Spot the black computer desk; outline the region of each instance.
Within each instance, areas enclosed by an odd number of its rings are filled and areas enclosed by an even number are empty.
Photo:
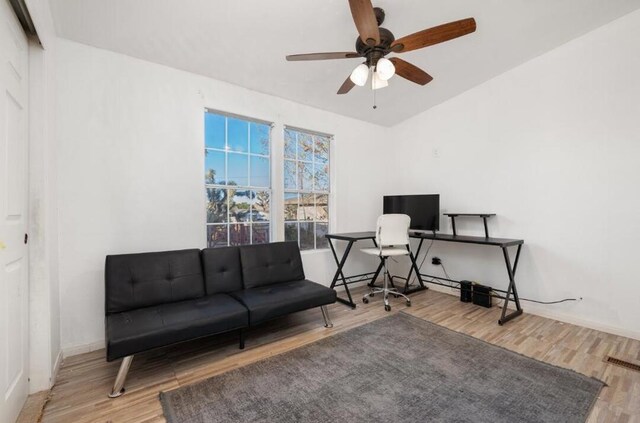
[[[508,289],[505,291],[494,289],[505,294],[502,310],[501,316],[498,322],[501,325],[518,316],[523,313],[517,291],[515,280],[515,276],[522,246],[525,240],[519,239],[496,238],[477,236],[471,236],[447,234],[435,233],[414,233],[409,236],[420,240],[416,253],[416,257],[418,257],[425,240],[462,243],[489,246],[496,246],[502,249],[509,280]],[[510,300],[513,300],[516,306],[516,310],[507,315],[507,307]],[[427,278],[445,280],[452,282],[458,282],[433,275],[421,274],[421,278]],[[515,258],[512,264],[509,254],[508,248],[517,246]],[[412,267],[409,272],[408,278],[410,278],[413,271]]]
[[[421,274],[417,266],[415,259],[420,253],[425,240],[461,243],[500,247],[502,249],[509,280],[508,289],[504,291],[496,290],[505,293],[501,316],[497,323],[501,325],[523,313],[516,287],[515,276],[522,246],[525,240],[519,239],[495,238],[488,237],[457,235],[437,233],[412,233],[410,237],[420,240],[415,256],[409,247],[409,255],[411,262],[411,267],[407,277],[403,293],[408,294],[427,289],[424,283],[424,278],[444,280],[445,278],[426,274]],[[369,240],[377,247],[374,231],[331,234],[326,234],[337,268],[330,286],[334,290],[340,278],[349,300],[337,297],[338,301],[351,307],[356,307],[347,285],[367,280],[369,287],[373,285],[383,266],[382,260],[375,271],[351,276],[344,276],[343,269],[352,247],[355,242]],[[337,240],[349,242],[341,258],[339,259],[332,241]],[[411,276],[415,270],[419,284],[417,288],[409,289],[409,283]],[[517,246],[516,256],[512,264],[509,254],[508,248]],[[507,314],[507,305],[512,299],[515,304],[516,310]],[[458,282],[451,280],[445,279],[449,282]]]
[[[364,281],[368,281],[368,286],[373,286],[379,274],[383,267],[383,262],[380,258],[380,262],[375,272],[370,272],[348,276],[344,275],[343,269],[352,247],[355,242],[362,241],[371,240],[376,248],[377,247],[375,231],[360,232],[331,234],[324,235],[328,240],[337,268],[331,283],[330,288],[334,289],[340,279],[347,295],[348,299],[338,297],[337,301],[353,308],[357,307],[352,298],[348,285]],[[411,270],[416,272],[417,278],[419,282],[419,287],[412,289],[408,288],[408,279],[403,294],[408,294],[427,289],[423,282],[413,254],[410,248],[407,247],[412,265]],[[340,241],[346,241],[348,244],[341,258],[338,258],[333,242],[337,240]]]

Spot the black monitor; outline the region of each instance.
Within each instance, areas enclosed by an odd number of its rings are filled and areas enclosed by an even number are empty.
[[[416,230],[435,231],[439,230],[439,217],[440,213],[439,206],[439,194],[430,194],[428,195],[412,195],[384,196],[383,209],[383,214],[405,214],[411,217],[411,222],[410,229]]]

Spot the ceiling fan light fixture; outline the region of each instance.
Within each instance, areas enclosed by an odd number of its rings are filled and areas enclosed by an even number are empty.
[[[369,73],[369,69],[367,65],[363,63],[357,66],[352,72],[350,76],[351,81],[355,84],[359,86],[364,86],[367,81]]]
[[[376,65],[376,73],[380,79],[385,81],[391,78],[395,73],[395,66],[390,60],[383,57],[379,59]]]
[[[377,72],[373,72],[372,81],[372,89],[375,90],[382,88],[384,88],[388,86],[388,81],[381,78],[380,77]]]

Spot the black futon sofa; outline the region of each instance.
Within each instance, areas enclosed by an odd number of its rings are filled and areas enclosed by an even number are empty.
[[[199,250],[197,249],[136,254],[112,255],[106,257],[105,275],[106,349],[107,362],[123,358],[110,398],[119,397],[124,391],[124,384],[134,354],[180,342],[231,331],[239,331],[240,349],[244,348],[244,329],[284,315],[320,306],[327,327],[332,327],[325,305],[336,302],[335,291],[305,278],[300,252],[296,242],[279,242],[269,244]]]

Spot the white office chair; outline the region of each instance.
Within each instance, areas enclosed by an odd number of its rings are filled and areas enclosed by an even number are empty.
[[[379,217],[377,221],[376,234],[376,238],[377,248],[368,248],[360,250],[364,253],[377,256],[381,258],[383,262],[383,288],[372,288],[369,293],[364,295],[362,300],[365,304],[369,302],[369,298],[378,293],[383,293],[384,304],[386,312],[391,310],[388,298],[389,293],[395,297],[403,297],[406,301],[407,306],[411,306],[411,301],[407,296],[399,292],[395,287],[389,289],[390,276],[386,263],[388,257],[409,255],[409,236],[410,216],[403,214],[386,214]]]

